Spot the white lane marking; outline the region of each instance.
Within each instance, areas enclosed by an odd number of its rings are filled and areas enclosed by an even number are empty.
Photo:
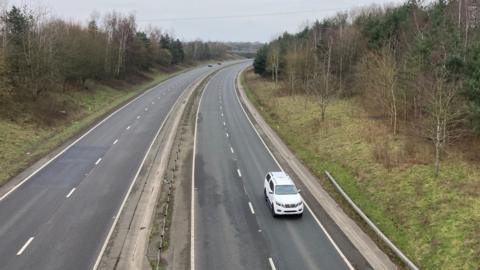
[[[21,255],[30,244],[34,239],[34,237],[30,237],[22,247],[16,254],[17,256]]]
[[[222,110],[222,106],[220,104],[220,110]]]
[[[133,99],[107,116],[102,120],[90,129],[83,134],[53,157],[47,161],[32,173],[12,188],[1,197],[0,198],[0,202],[3,200],[22,185],[31,178],[57,158],[68,150],[74,145],[98,127],[104,123],[113,116],[131,104],[135,102],[158,87],[158,86],[163,85],[172,79],[168,79],[158,84],[144,91],[144,92]]]
[[[127,126],[126,130],[129,130],[131,127],[132,126]]]
[[[113,143],[114,146],[118,141],[118,139],[116,139]]]
[[[223,122],[223,126],[226,126],[226,122]]]
[[[148,107],[147,108],[146,106],[145,111],[148,111]]]
[[[207,83],[203,90],[202,95],[201,95],[197,109],[195,127],[194,133],[193,152],[192,172],[191,197],[191,222],[190,227],[191,225],[190,238],[190,269],[193,270],[195,269],[195,192],[194,194],[195,188],[195,164],[196,158],[195,160],[196,152],[197,136],[198,122],[200,109],[203,99],[204,94],[208,88],[210,81],[219,73],[216,73]]]
[[[159,97],[156,98],[159,99],[160,99],[160,95]]]
[[[237,169],[237,173],[239,177],[243,177],[242,176],[240,169]]]
[[[95,165],[98,165],[102,159],[103,158],[99,158],[95,163]]]
[[[274,264],[273,260],[270,256],[268,259],[272,270],[276,270],[276,268]]]
[[[150,145],[145,154],[144,158],[140,164],[127,192],[124,197],[119,209],[117,213],[114,217],[114,219],[107,236],[104,241],[95,263],[92,269],[97,270],[110,238],[115,228],[123,209],[132,190],[135,184],[141,169],[143,166],[147,157],[159,135],[167,120],[171,114],[173,110],[180,101],[182,99],[178,98],[170,109],[164,120],[157,131]],[[188,89],[200,80],[196,80],[183,89]],[[203,80],[206,76],[200,78]],[[193,196],[192,198],[192,206],[193,204]],[[192,188],[193,186],[193,180],[192,182]],[[193,178],[194,173],[192,173]],[[194,267],[190,269],[195,269]],[[198,119],[198,113],[197,116]],[[193,233],[192,236],[193,239]]]
[[[230,147],[230,150],[233,155],[234,151],[232,147]]]
[[[253,206],[251,202],[247,203],[249,204],[249,207],[252,214],[255,214],[255,212],[253,208]]]
[[[224,116],[222,112],[221,114],[222,118]]]
[[[152,101],[152,105],[156,104],[154,103],[156,102]]]
[[[137,119],[140,119],[142,117],[139,115],[138,114]]]
[[[229,134],[227,132],[226,135],[227,139],[229,136]]]
[[[72,188],[70,192],[66,195],[66,198],[69,198],[73,193],[76,189],[77,188]]]
[[[354,268],[350,262],[339,248],[318,218],[305,201],[303,202],[321,229],[327,237],[335,249],[336,250],[347,265],[349,269],[354,270]],[[255,132],[263,144],[267,151],[274,160],[279,168],[283,171],[285,171],[284,170],[265,142],[257,130],[254,125],[242,104],[238,95],[237,91],[235,89],[235,95],[240,106],[252,128]],[[234,83],[234,88],[237,89],[237,85],[236,84],[238,81],[238,76],[243,72],[239,72],[237,75],[237,79]]]

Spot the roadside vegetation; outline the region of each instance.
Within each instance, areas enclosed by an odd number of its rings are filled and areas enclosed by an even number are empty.
[[[333,192],[323,174],[325,170],[330,171],[350,196],[382,230],[388,236],[423,269],[477,269],[480,264],[480,190],[479,145],[480,101],[479,87],[480,25],[475,21],[478,17],[471,1],[435,1],[422,4],[417,1],[410,1],[402,5],[393,7],[371,7],[342,14],[317,22],[295,34],[286,33],[273,40],[257,52],[253,71],[247,72],[244,78],[248,94],[265,118],[295,153],[319,178],[328,189]]]
[[[0,185],[68,139],[89,126],[105,114],[146,89],[160,82],[178,71],[209,60],[232,58],[228,46],[222,43],[197,41],[183,42],[159,28],[152,27],[142,30],[137,29],[135,16],[112,12],[101,17],[95,13],[86,24],[67,21],[50,15],[44,10],[32,10],[27,6],[13,7],[0,11],[0,26],[2,30],[0,42]]]

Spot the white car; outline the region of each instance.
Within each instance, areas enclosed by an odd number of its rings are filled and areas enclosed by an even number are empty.
[[[272,214],[275,217],[279,215],[295,215],[302,216],[304,208],[302,198],[299,193],[295,185],[290,177],[286,173],[282,172],[270,172],[265,176],[264,187],[264,193],[265,199],[271,208]]]

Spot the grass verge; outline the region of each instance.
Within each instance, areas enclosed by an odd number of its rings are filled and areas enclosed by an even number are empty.
[[[333,100],[327,110],[327,119],[321,122],[319,107],[308,97],[282,95],[282,91],[276,89],[274,83],[259,77],[250,71],[245,73],[242,81],[247,95],[270,125],[303,163],[319,178],[325,188],[336,198],[339,197],[324,176],[324,171],[328,169],[349,195],[389,238],[423,269],[477,269],[480,264],[480,174],[479,165],[468,162],[460,152],[450,151],[449,156],[442,161],[442,171],[438,178],[434,178],[430,157],[431,149],[427,142],[416,141],[401,135],[393,138],[381,119],[371,118],[356,98]],[[345,209],[347,213],[352,213],[350,209]]]
[[[69,91],[66,98],[75,104],[79,109],[66,121],[60,124],[53,126],[40,126],[35,123],[24,122],[18,121],[14,122],[6,119],[0,119],[0,186],[19,173],[37,160],[43,157],[60,145],[89,127],[101,119],[107,114],[148,89],[173,76],[186,69],[188,67],[182,67],[180,71],[169,73],[156,71],[146,75],[151,78],[138,84],[128,86],[126,89],[116,89],[106,85],[96,85],[93,90],[87,91]]]

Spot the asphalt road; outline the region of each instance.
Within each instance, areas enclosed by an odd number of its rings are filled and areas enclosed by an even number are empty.
[[[222,67],[216,65],[212,67],[200,67],[174,77],[155,87],[114,114],[94,129],[11,193],[0,200],[0,269],[89,269],[93,267],[126,194],[152,141],[171,108],[184,90],[194,81],[204,75]]]
[[[302,218],[289,217],[273,218],[263,196],[263,179],[268,171],[279,171],[280,169],[252,127],[240,105],[235,92],[235,77],[241,69],[251,63],[243,63],[219,71],[210,81],[206,88],[200,104],[197,125],[194,183],[195,197],[194,201],[195,213],[194,221],[195,241],[195,269],[200,270],[249,269],[277,269],[281,270],[292,269],[350,269],[348,264],[326,235],[310,212],[306,210]]]

